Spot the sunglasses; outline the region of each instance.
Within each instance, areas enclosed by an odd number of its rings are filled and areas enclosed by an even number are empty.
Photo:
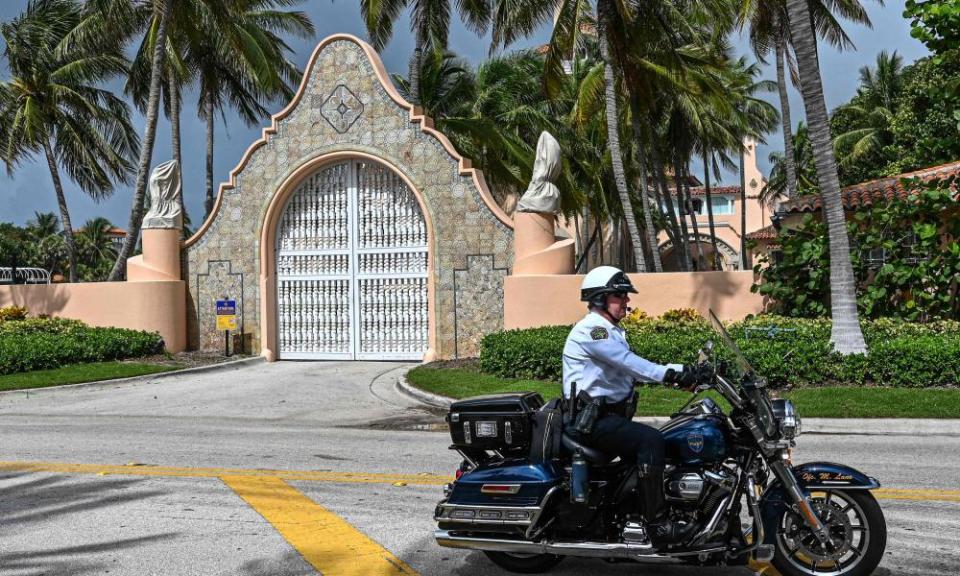
[[[627,292],[623,291],[619,292],[614,292],[610,295],[620,299],[623,299],[627,297]]]

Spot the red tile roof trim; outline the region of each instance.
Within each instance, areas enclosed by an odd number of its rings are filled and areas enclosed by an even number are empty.
[[[960,160],[895,176],[877,179],[843,188],[841,192],[842,203],[845,210],[855,210],[862,207],[867,207],[878,201],[887,201],[906,198],[915,190],[905,188],[902,180],[917,179],[926,182],[936,179],[944,179],[954,176],[960,176]],[[790,213],[816,212],[822,208],[821,196],[817,194],[793,199],[781,205],[781,210]]]
[[[772,225],[767,226],[747,234],[747,239],[752,240],[768,240],[778,238],[778,230]]]

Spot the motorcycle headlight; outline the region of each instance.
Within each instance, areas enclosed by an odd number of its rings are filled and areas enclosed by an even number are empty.
[[[776,417],[781,435],[784,439],[791,440],[795,438],[801,434],[801,420],[792,402],[784,399],[778,399],[773,401],[774,413]]]

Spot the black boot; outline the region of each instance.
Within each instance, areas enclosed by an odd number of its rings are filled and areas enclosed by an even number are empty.
[[[644,504],[644,516],[647,521],[648,531],[652,543],[658,547],[679,543],[688,538],[694,528],[692,524],[673,522],[668,516],[663,492],[664,482],[664,471],[663,467],[640,465],[640,487]]]

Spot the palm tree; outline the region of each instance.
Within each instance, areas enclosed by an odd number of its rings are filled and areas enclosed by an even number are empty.
[[[740,5],[738,21],[741,28],[749,27],[748,35],[752,50],[762,63],[770,52],[774,51],[781,116],[781,122],[786,158],[793,158],[791,129],[792,121],[786,83],[786,69],[790,69],[790,75],[795,86],[799,83],[795,63],[790,50],[791,37],[789,20],[785,0],[744,0]],[[812,22],[818,36],[838,50],[851,49],[853,44],[834,14],[855,23],[872,26],[870,19],[859,0],[808,0]],[[786,164],[787,195],[792,196],[797,189],[796,166]],[[882,4],[884,0],[876,0]]]
[[[791,34],[797,59],[798,70],[820,188],[830,247],[830,275],[832,326],[831,341],[836,351],[843,354],[865,353],[867,349],[859,322],[856,299],[855,282],[851,260],[850,249],[840,192],[838,173],[830,136],[827,111],[824,99],[816,46],[816,36],[812,25],[807,0],[787,0]]]
[[[316,33],[310,19],[302,12],[280,10],[299,0],[178,0],[171,15],[166,45],[167,56],[162,72],[166,106],[173,130],[174,158],[180,158],[179,135],[181,90],[194,80],[199,84],[198,114],[205,120],[207,130],[205,211],[210,212],[214,199],[213,164],[214,125],[216,114],[231,105],[247,125],[254,125],[269,113],[265,104],[278,100],[291,98],[302,73],[286,56],[291,49],[277,33],[289,33],[305,39]],[[141,109],[149,103],[149,80],[153,78],[152,60],[148,57],[155,49],[153,36],[147,35],[133,63],[127,90]]]
[[[595,31],[603,64],[603,88],[608,150],[617,193],[632,244],[635,270],[645,272],[646,266],[641,237],[635,220],[632,202],[629,194],[619,131],[620,118],[617,77],[621,59],[619,29],[623,23],[633,21],[636,2],[613,2],[609,0],[597,0],[596,17],[592,14],[590,3],[573,0],[561,0],[552,3],[524,0],[520,2],[498,2],[494,10],[493,46],[507,46],[515,40],[530,33],[556,13],[556,20],[546,59],[546,87],[548,96],[557,95],[566,73],[563,63],[570,61],[585,44],[584,31]]]
[[[109,272],[117,251],[112,239],[107,233],[113,226],[110,221],[102,217],[95,217],[85,223],[79,234],[79,244],[82,248],[80,267],[86,281],[102,281]]]
[[[800,121],[793,135],[793,162],[787,162],[783,153],[777,152],[771,152],[768,158],[772,166],[768,182],[760,192],[761,202],[767,202],[777,197],[787,197],[786,168],[791,165],[796,167],[797,181],[795,195],[800,196],[814,193],[818,190],[817,174],[808,130],[805,122]]]
[[[610,0],[597,0],[597,31],[601,54],[604,65],[604,89],[605,115],[607,127],[607,139],[617,191],[629,233],[634,255],[633,269],[640,272],[646,272],[646,266],[640,233],[635,220],[633,207],[626,184],[626,175],[620,143],[618,99],[614,71],[614,62],[611,56],[608,30],[613,18],[613,12],[626,7],[626,3],[616,4]],[[633,17],[630,13],[619,13],[618,17],[625,21]]]
[[[834,148],[842,166],[852,165],[868,157],[880,154],[884,147],[892,143],[893,137],[891,126],[896,111],[896,99],[899,94],[903,75],[903,59],[895,52],[890,54],[883,50],[878,54],[876,69],[865,66],[860,69],[860,85],[857,98],[838,109],[834,114],[845,114],[852,124],[848,130],[834,138]]]
[[[745,160],[742,142],[747,137],[763,143],[765,134],[773,130],[778,118],[777,110],[756,95],[762,91],[772,92],[774,87],[771,82],[763,80],[756,81],[761,72],[757,64],[747,65],[742,57],[735,66],[738,72],[734,92],[737,96],[736,109],[741,118],[739,125],[740,129],[737,133],[739,140],[738,147],[740,159],[741,219],[741,243],[740,247],[741,269],[748,269],[746,231],[746,201]]]
[[[168,28],[166,54],[161,82],[161,96],[163,100],[164,112],[171,124],[171,148],[172,156],[181,168],[180,181],[182,191],[182,151],[180,114],[182,103],[182,89],[188,82],[190,73],[186,67],[182,45],[182,36],[195,22],[192,14],[187,11],[193,7],[192,2],[181,1],[172,5]],[[151,66],[153,61],[155,35],[147,35],[141,43],[131,66],[125,88],[126,92],[140,111],[144,113],[148,109],[152,76]],[[185,208],[183,194],[178,199],[185,220],[189,219]],[[150,13],[142,6],[143,17],[150,18]]]
[[[222,114],[227,105],[232,106],[247,125],[255,125],[269,113],[265,104],[279,100],[289,100],[294,95],[294,86],[300,82],[302,72],[286,56],[293,51],[278,34],[282,32],[302,38],[311,38],[316,32],[308,16],[301,12],[278,10],[283,6],[289,5],[300,0],[231,0],[225,13],[217,15],[213,9],[203,16],[198,41],[188,44],[186,61],[196,71],[199,85],[198,111],[207,128],[206,174],[207,214],[211,211],[214,198],[213,163],[214,120],[217,112]],[[211,0],[193,0],[199,4],[207,4]]]
[[[77,250],[69,212],[60,176],[61,168],[86,193],[99,200],[112,194],[116,182],[129,183],[133,157],[140,151],[137,136],[131,124],[127,105],[113,94],[99,87],[101,83],[126,72],[127,63],[115,46],[93,39],[81,42],[72,40],[72,34],[82,21],[81,7],[73,0],[36,0],[29,3],[24,13],[0,27],[6,45],[4,53],[12,78],[0,84],[0,141],[3,147],[3,158],[9,173],[22,162],[42,152],[50,171],[56,195],[70,263],[69,278],[72,283],[77,280]]]
[[[143,145],[140,150],[127,235],[108,278],[111,282],[119,280],[124,273],[126,261],[131,255],[139,239],[144,209],[144,202],[155,140],[167,45],[166,39],[172,13],[173,0],[86,0],[84,19],[71,34],[67,45],[99,38],[112,42],[115,49],[122,49],[128,39],[143,33],[138,54],[148,49],[151,54],[150,80],[145,115]]]
[[[49,212],[44,213],[40,212],[35,212],[32,220],[27,223],[27,227],[33,237],[38,241],[58,233],[60,228],[59,220],[55,213]]]
[[[381,52],[392,37],[394,23],[406,9],[410,9],[410,27],[415,39],[414,51],[409,66],[410,95],[414,98],[413,104],[420,105],[418,98],[420,93],[419,78],[424,51],[436,50],[442,52],[447,49],[451,20],[452,8],[450,0],[360,0],[360,7],[373,48]],[[491,0],[457,0],[455,7],[465,25],[479,35],[484,35],[489,24],[491,15]]]

